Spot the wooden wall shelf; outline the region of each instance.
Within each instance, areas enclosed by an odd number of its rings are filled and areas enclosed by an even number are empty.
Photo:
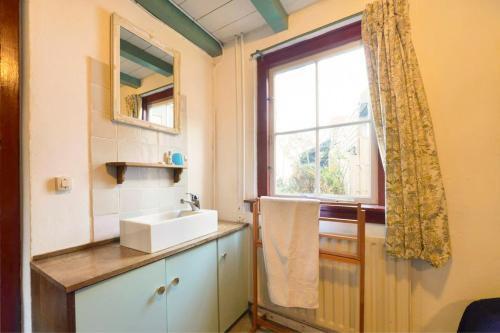
[[[186,166],[173,165],[169,165],[160,163],[152,163],[130,162],[108,162],[105,166],[111,167],[115,167],[117,172],[116,174],[117,180],[117,184],[122,184],[125,180],[125,174],[128,167],[143,168],[154,168],[169,169],[173,170],[174,183],[180,182],[180,175],[182,174],[183,170],[187,168]]]

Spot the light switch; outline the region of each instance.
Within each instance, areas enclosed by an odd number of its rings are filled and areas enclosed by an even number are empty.
[[[72,181],[71,177],[66,177],[62,176],[64,177],[57,177],[55,178],[56,190],[58,192],[66,192],[71,190],[72,188]]]

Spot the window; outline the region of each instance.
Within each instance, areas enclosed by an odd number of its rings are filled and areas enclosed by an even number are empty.
[[[270,122],[270,160],[271,194],[276,195],[309,196],[340,200],[352,200],[371,203],[376,202],[377,186],[377,149],[370,116],[368,84],[364,51],[359,42],[352,42],[347,45],[273,68],[270,72],[269,84],[270,96],[269,110]]]
[[[153,123],[168,127],[174,127],[174,120],[173,89],[170,85],[155,91],[146,93],[141,95],[143,115],[142,119],[146,120]]]
[[[365,60],[361,46],[361,22],[358,21],[262,55],[257,60],[257,185],[258,195],[305,196],[318,197],[324,200],[352,200],[363,203],[368,222],[384,223],[385,217],[384,174],[371,122]],[[322,207],[321,216],[355,218],[355,210],[338,210]]]
[[[173,99],[166,99],[164,100],[157,101],[148,105],[148,121],[157,124],[162,125],[168,127],[173,127]]]

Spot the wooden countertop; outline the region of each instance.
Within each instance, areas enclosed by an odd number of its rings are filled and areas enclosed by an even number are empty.
[[[31,262],[31,268],[46,277],[56,285],[69,293],[112,277],[159,260],[238,231],[248,226],[247,224],[243,223],[223,221],[219,221],[218,227],[218,231],[199,238],[194,239],[155,253],[150,254],[120,246],[119,241],[115,241],[105,244],[95,246],[72,252],[37,260],[36,259]]]

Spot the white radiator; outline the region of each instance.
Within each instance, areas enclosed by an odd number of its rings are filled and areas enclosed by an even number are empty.
[[[263,308],[305,324],[325,331],[358,332],[359,299],[358,266],[322,259],[320,261],[320,305],[318,309],[314,310],[291,308],[286,308],[274,305],[269,301],[265,278],[262,254],[260,254],[259,263],[259,303]],[[408,332],[410,328],[410,289],[409,274],[410,266],[408,261],[395,259],[386,255],[383,238],[366,238],[366,245],[365,332]],[[320,247],[326,249],[354,252],[356,243],[351,241],[328,239],[320,239]]]

